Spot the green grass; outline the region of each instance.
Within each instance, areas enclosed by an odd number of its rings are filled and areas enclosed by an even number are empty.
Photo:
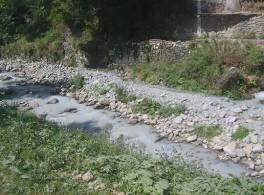
[[[242,140],[247,137],[250,131],[248,128],[240,126],[232,135],[232,140]]]
[[[130,102],[135,101],[137,99],[135,95],[133,95],[129,94],[129,93],[125,88],[117,86],[114,86],[115,98],[119,101],[123,103],[127,103],[126,104]]]
[[[164,106],[157,102],[151,99],[145,98],[144,99],[133,106],[132,111],[136,113],[149,114],[147,115],[154,116],[160,116],[165,118],[168,117],[173,116],[177,116],[184,112],[185,112],[186,109],[184,105],[165,106]]]
[[[84,85],[85,81],[83,76],[79,74],[77,75],[72,78],[71,77],[70,84],[76,88],[77,89],[81,89]]]
[[[93,86],[93,89],[92,89],[95,94],[102,95],[106,95],[109,91],[110,90],[106,87],[103,87],[99,85],[97,85]]]
[[[234,178],[227,179],[219,176],[209,175],[193,166],[187,165],[179,158],[173,159],[157,159],[137,152],[125,146],[122,141],[114,143],[110,142],[107,135],[97,136],[89,136],[77,130],[68,130],[61,128],[54,124],[38,119],[31,114],[18,111],[12,107],[1,106],[0,112],[0,194],[34,194],[38,193],[67,194],[100,194],[89,187],[92,184],[73,178],[72,173],[77,171],[82,174],[91,171],[95,177],[106,185],[105,190],[100,190],[101,194],[111,194],[110,189],[115,189],[118,191],[129,192],[133,194],[224,194],[263,194],[264,190],[264,186],[253,181],[244,179]]]
[[[198,126],[194,128],[193,133],[199,137],[205,138],[207,139],[211,139],[215,137],[216,136],[220,135],[222,132],[222,130],[220,126]]]

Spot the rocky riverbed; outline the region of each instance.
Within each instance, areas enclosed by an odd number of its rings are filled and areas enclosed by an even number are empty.
[[[263,145],[264,141],[264,105],[260,104],[257,100],[237,101],[232,101],[226,98],[210,96],[194,93],[184,92],[157,86],[150,86],[142,83],[131,81],[125,81],[115,73],[91,70],[83,68],[69,68],[62,65],[48,64],[44,62],[36,62],[30,63],[20,60],[12,61],[2,60],[0,63],[0,72],[13,72],[15,76],[25,78],[33,84],[51,85],[57,87],[58,91],[63,95],[75,98],[78,102],[100,109],[107,109],[113,111],[118,111],[118,118],[127,118],[129,123],[144,123],[153,127],[161,138],[165,138],[177,143],[182,142],[191,142],[194,146],[199,145],[205,148],[209,148],[215,151],[221,160],[226,160],[230,159],[237,163],[244,164],[252,171],[248,172],[251,176],[258,177],[264,176],[264,149]],[[146,114],[134,113],[131,108],[132,103],[125,104],[117,101],[113,85],[125,88],[129,93],[137,96],[137,101],[147,98],[153,99],[163,105],[174,105],[182,104],[186,107],[186,111],[178,116],[173,116],[165,118],[159,117],[152,117]],[[201,125],[212,126],[220,126],[223,130],[221,134],[211,139],[203,138],[199,137],[193,133],[194,127]],[[244,127],[250,129],[249,134],[245,139],[238,141],[232,140],[232,134],[240,127]],[[81,89],[73,90],[74,86],[69,86],[69,81],[78,74],[84,77],[84,85]],[[95,93],[102,89],[105,93]],[[74,112],[74,110],[70,110],[67,112]],[[33,107],[38,105],[28,105]],[[3,80],[9,78],[0,78]]]

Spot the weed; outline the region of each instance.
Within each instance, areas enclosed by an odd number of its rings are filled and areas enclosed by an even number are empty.
[[[133,106],[132,111],[138,113],[147,114],[151,116],[160,116],[165,118],[167,117],[174,116],[172,115],[177,116],[184,112],[186,109],[184,105],[165,106],[162,105],[155,101],[150,99],[144,98],[144,99],[135,105]]]
[[[129,94],[129,92],[125,89],[122,87],[116,86],[114,87],[115,95],[116,99],[121,102],[124,103],[128,103],[136,100],[136,96]]]
[[[139,102],[135,105],[134,105],[132,110],[134,110],[132,111],[138,113],[147,114],[153,116],[158,115],[161,108],[161,106],[158,102],[154,102],[156,101],[150,99],[144,98],[143,100]]]
[[[247,137],[250,131],[248,128],[240,126],[232,135],[232,140],[242,140]]]
[[[186,107],[184,105],[180,104],[172,106],[162,106],[160,109],[159,113],[161,116],[166,118],[167,117],[173,116],[177,116],[185,112],[186,111]]]
[[[72,78],[71,77],[70,84],[76,88],[74,89],[81,89],[84,85],[84,81],[85,81],[83,76],[79,74],[77,75]]]
[[[95,85],[93,88],[93,92],[96,94],[100,95],[104,95],[108,93],[109,89],[107,87],[103,87],[98,85]]]
[[[220,135],[222,132],[222,128],[219,126],[198,126],[194,128],[193,133],[199,137],[210,139],[214,138],[216,136]]]

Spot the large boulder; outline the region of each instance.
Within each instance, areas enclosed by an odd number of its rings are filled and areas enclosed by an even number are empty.
[[[242,73],[238,68],[233,67],[229,69],[222,75],[222,76],[218,82],[218,86],[222,91],[235,88],[243,83],[245,83],[246,82],[244,77]]]

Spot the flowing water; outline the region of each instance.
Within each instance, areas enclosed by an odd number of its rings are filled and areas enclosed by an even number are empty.
[[[83,104],[80,104],[72,98],[55,95],[55,89],[47,86],[39,86],[26,84],[23,80],[15,78],[5,81],[0,82],[0,87],[9,87],[14,93],[6,99],[9,102],[34,102],[39,105],[31,111],[37,115],[47,114],[46,120],[52,121],[69,128],[78,128],[88,133],[100,133],[107,127],[113,127],[110,134],[112,139],[116,139],[121,137],[125,139],[126,143],[138,146],[143,147],[147,153],[155,155],[164,155],[168,156],[179,155],[188,162],[193,163],[198,163],[211,173],[217,173],[223,176],[229,176],[230,174],[236,176],[240,176],[247,170],[243,165],[236,164],[231,161],[221,161],[217,158],[217,154],[210,150],[202,147],[186,143],[174,143],[169,141],[163,140],[157,142],[158,137],[154,129],[150,126],[142,124],[133,125],[129,124],[127,120],[116,117],[117,113],[103,110],[96,110],[92,107],[87,106]],[[60,101],[56,104],[47,104],[48,101],[55,98]],[[74,108],[76,112],[72,113],[64,112],[65,109]]]

